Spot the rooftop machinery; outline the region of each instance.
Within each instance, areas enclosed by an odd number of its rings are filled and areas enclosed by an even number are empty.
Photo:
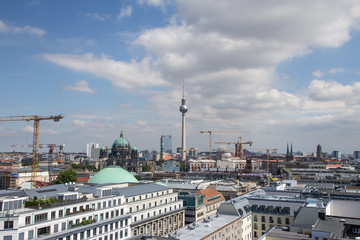
[[[39,133],[40,121],[45,120],[54,120],[54,122],[58,122],[65,117],[61,113],[60,115],[42,116],[37,115],[25,116],[18,116],[0,117],[0,121],[34,121],[33,138],[33,169],[31,178],[32,186],[33,188],[37,188],[37,172],[39,153],[38,154],[39,148]]]

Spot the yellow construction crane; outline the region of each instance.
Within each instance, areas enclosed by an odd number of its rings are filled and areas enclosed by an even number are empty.
[[[246,132],[248,131],[244,131],[230,130],[210,130],[206,131],[200,131],[201,134],[206,133],[210,134],[209,135],[209,139],[210,151],[209,161],[210,159],[210,165],[212,168],[212,161],[211,163],[212,159],[212,133],[217,133],[234,132]]]
[[[279,149],[266,149],[260,148],[256,148],[254,149],[247,149],[250,150],[263,150],[267,152],[267,173],[269,173],[269,163],[270,151],[276,151]]]
[[[33,188],[37,188],[37,172],[39,153],[38,154],[39,148],[39,133],[40,121],[43,120],[55,120],[53,121],[57,122],[64,118],[64,117],[61,113],[60,115],[42,116],[37,115],[27,116],[18,116],[0,117],[0,121],[34,121],[33,138],[33,169],[31,177],[31,180]]]
[[[252,141],[244,142],[242,142],[242,138],[240,137],[239,136],[239,141],[237,142],[214,142],[217,144],[235,144],[235,156],[240,158],[241,161],[243,157],[243,149],[242,145],[245,144],[249,144],[251,147],[253,143]]]

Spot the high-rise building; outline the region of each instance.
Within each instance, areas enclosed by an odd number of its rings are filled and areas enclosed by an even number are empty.
[[[333,151],[332,154],[332,158],[334,158],[338,160],[342,159],[341,158],[341,152],[339,151]]]
[[[316,160],[318,161],[322,160],[323,157],[322,148],[320,144],[318,144],[317,147]]]
[[[88,143],[86,147],[86,149],[87,157],[91,158],[91,150],[95,148],[99,148],[99,144],[95,142],[90,142],[92,143]]]
[[[170,135],[161,135],[160,142],[160,152],[163,153],[167,153],[172,154],[172,136]]]
[[[360,159],[360,151],[354,151],[353,155],[355,160],[356,160]]]

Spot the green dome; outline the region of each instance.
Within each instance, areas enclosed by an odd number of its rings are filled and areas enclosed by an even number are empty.
[[[89,183],[103,184],[114,183],[138,183],[138,180],[129,172],[119,166],[109,166],[94,175],[88,182]]]
[[[137,151],[139,149],[136,147],[131,148],[135,151]]]
[[[112,146],[112,148],[119,148],[126,147],[130,147],[130,145],[129,141],[125,138],[123,136],[123,132],[121,131],[120,137],[115,140]]]

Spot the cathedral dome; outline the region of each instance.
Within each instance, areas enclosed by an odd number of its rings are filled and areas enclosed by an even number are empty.
[[[119,166],[116,166],[112,165],[114,166],[109,166],[94,175],[88,182],[89,183],[101,184],[118,183],[138,183],[138,181],[131,173],[124,169]]]
[[[130,146],[130,145],[129,141],[125,138],[123,136],[123,132],[121,131],[120,137],[115,140],[112,146],[112,148],[129,148]]]

